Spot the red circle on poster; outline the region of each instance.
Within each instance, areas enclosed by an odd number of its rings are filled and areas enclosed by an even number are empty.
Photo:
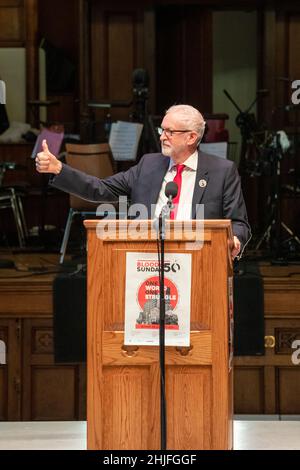
[[[158,300],[160,291],[159,286],[159,276],[154,276],[147,279],[140,285],[138,292],[138,302],[142,310],[143,310],[146,302],[153,300],[158,296]],[[178,290],[175,284],[169,279],[165,277],[165,293],[166,301],[169,301],[173,311],[176,307],[178,302]]]

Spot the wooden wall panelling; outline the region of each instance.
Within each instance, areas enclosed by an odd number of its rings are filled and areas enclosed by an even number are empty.
[[[298,58],[299,54],[299,39],[300,11],[299,6],[289,4],[282,5],[276,9],[269,8],[264,11],[262,23],[262,49],[264,52],[261,56],[262,81],[263,87],[269,89],[269,96],[263,100],[260,109],[262,112],[262,118],[271,126],[278,129],[282,127],[289,127],[291,131],[294,124],[294,113],[278,108],[290,105],[292,92],[290,80],[299,79],[300,73],[300,67]]]
[[[27,101],[39,99],[39,67],[37,35],[38,33],[38,0],[25,0],[26,13],[25,17],[26,21],[26,96]],[[27,122],[29,122],[33,125],[36,125],[34,118],[27,107]]]
[[[290,361],[294,350],[292,346],[294,341],[300,340],[300,321],[290,320],[286,320],[283,325],[282,323],[275,325],[273,334],[275,338],[275,355],[285,355],[292,366]]]
[[[182,101],[189,102],[210,113],[212,104],[212,31],[211,12],[197,6],[186,8],[182,6],[162,7],[155,9],[149,6],[141,7],[132,2],[126,5],[102,3],[90,1],[90,99],[100,102],[105,100],[124,101],[132,99],[132,71],[136,68],[146,68],[150,74],[150,113],[161,114],[171,103]],[[119,107],[110,109],[113,119],[128,119],[131,109]],[[96,121],[103,121],[108,111],[94,110]]]
[[[20,364],[21,350],[20,346],[21,342],[21,323],[19,319],[0,318],[0,340],[4,341],[6,348],[6,365],[0,365],[0,421],[18,421],[21,417],[21,377]]]
[[[208,113],[212,111],[212,56],[213,52],[212,35],[212,12],[206,9],[198,10],[193,8],[188,10],[186,25],[186,38],[185,42],[186,52],[186,61],[182,64],[183,71],[186,75],[185,92],[185,98],[187,102],[193,104],[201,110]]]
[[[136,18],[134,12],[107,12],[104,19],[105,23],[106,47],[105,54],[106,68],[105,87],[106,95],[113,100],[127,100],[131,98],[132,86],[132,73],[134,66],[137,51],[136,44],[137,39]],[[124,45],[127,46],[124,52]]]
[[[296,366],[292,367],[278,367],[277,370],[278,397],[279,406],[278,407],[278,412],[281,414],[286,415],[290,414],[295,415],[299,415],[300,413],[300,366]]]
[[[297,12],[293,11],[289,14],[288,18],[289,22],[288,35],[289,50],[288,59],[289,57],[288,66],[288,75],[291,79],[296,80],[300,80],[300,65],[299,61],[300,49],[300,8]]]
[[[274,414],[278,413],[278,401],[276,381],[276,367],[272,365],[268,366],[266,364],[263,370],[264,376],[264,407],[263,414]]]
[[[298,317],[300,310],[300,287],[299,278],[297,281],[296,276],[291,278],[279,279],[281,278],[265,279],[265,289],[264,306],[266,316],[278,317],[282,317],[287,315],[291,317]]]
[[[90,56],[89,13],[89,4],[88,0],[79,0],[79,4],[78,8],[79,12],[79,23],[78,27],[79,39],[79,99],[80,113],[80,136],[83,141],[88,142],[89,126],[89,111],[87,104],[90,94]]]
[[[157,111],[161,114],[166,108],[175,103],[185,102],[190,103],[204,112],[211,112],[212,106],[212,13],[200,6],[191,6],[187,7],[182,5],[176,7],[172,6],[156,7],[156,32],[157,36],[156,43],[157,49],[156,53],[157,59],[156,65],[157,71]]]
[[[298,314],[298,318],[290,318],[266,319],[266,333],[275,337],[275,347],[268,350],[268,355],[273,364],[274,376],[273,380],[274,384],[274,390],[276,398],[276,413],[283,414],[300,414],[300,402],[299,398],[300,384],[300,366],[294,365],[292,361],[292,355],[294,351],[292,344],[294,340],[300,340],[300,319]]]
[[[291,82],[299,79],[300,75],[299,53],[300,51],[299,43],[300,39],[300,7],[287,8],[277,13],[277,49],[278,53],[277,58],[278,75],[287,78],[288,80],[281,83],[281,88],[278,92],[278,96],[279,100],[278,105],[292,105],[291,96],[293,91],[291,86]],[[296,116],[298,122],[298,132],[300,124],[299,119],[292,110],[284,113],[283,123],[291,128],[292,132]]]
[[[173,9],[170,7],[161,7],[156,10],[157,40],[157,60],[156,64],[157,76],[157,106],[158,113],[163,115],[165,110],[176,101],[183,101],[182,78],[182,59],[184,54],[183,45],[183,20],[182,7],[177,7]]]
[[[78,395],[77,406],[78,406],[77,411],[77,419],[80,421],[86,421],[87,417],[87,367],[86,363],[79,363],[81,364],[77,364],[78,372],[77,391]]]
[[[291,265],[279,267],[272,266],[267,263],[261,263],[260,268],[264,281],[264,297],[265,335],[275,340],[272,345],[270,340],[266,347],[264,356],[245,356],[235,357],[235,413],[300,414],[300,402],[298,398],[300,385],[300,366],[292,364],[292,344],[294,340],[300,339],[300,298],[299,267]]]
[[[160,46],[156,44],[156,24],[155,9],[148,7],[150,8],[145,8],[144,13],[144,66],[149,74],[149,99],[148,103],[149,109],[148,108],[149,113],[155,115],[157,111],[156,108],[156,91],[157,87],[156,78],[156,48]]]
[[[266,316],[265,325],[265,330],[266,336],[275,337],[274,347],[266,347],[264,356],[256,357],[252,356],[238,357],[235,358],[235,412],[247,414],[300,414],[300,403],[299,399],[300,379],[300,366],[292,364],[292,355],[293,351],[292,346],[293,340],[300,340],[300,319],[298,313],[298,319],[295,314],[293,318],[288,318],[284,313],[276,318]]]
[[[0,0],[0,47],[23,47],[25,42],[25,35],[24,12],[24,0]]]
[[[9,277],[5,280],[1,279],[0,290],[0,296],[1,300],[0,307],[0,313],[3,316],[12,315],[17,318],[22,317],[29,318],[34,315],[43,316],[52,315],[52,285],[53,275],[46,275],[41,277],[30,277],[26,279],[10,279]],[[9,276],[15,276],[16,272],[14,270],[9,272]],[[26,277],[26,271],[23,276]]]
[[[67,89],[53,90],[47,92],[47,98],[51,101],[58,101],[59,104],[48,108],[47,115],[48,122],[56,122],[64,124],[67,133],[74,133],[78,131],[79,115],[79,104],[77,100],[79,96],[79,80],[82,79],[79,70],[79,59],[80,55],[79,50],[79,9],[82,3],[78,0],[66,0],[62,2],[59,0],[44,0],[38,3],[38,31],[39,41],[44,38],[54,47],[60,50],[76,68],[74,81],[70,83]]]
[[[236,414],[264,414],[264,368],[251,366],[243,367],[236,366],[234,372],[234,409]]]
[[[53,352],[52,299],[52,291],[53,275],[12,280],[7,278],[11,275],[15,275],[15,271],[6,271],[7,279],[2,279],[0,284],[0,340],[4,341],[7,346],[7,365],[0,365],[0,420],[8,421],[37,420],[84,420],[86,416],[86,378],[85,365],[76,363],[68,364],[55,363]],[[34,256],[30,261],[27,255],[21,255],[14,261],[21,264],[34,264]]]
[[[63,2],[60,0],[42,0],[42,2],[38,1],[38,6],[39,38],[45,37],[52,45],[63,50],[64,53],[71,59],[73,63],[77,64],[79,57],[78,51],[79,43],[78,26],[79,28],[79,0],[64,0]]]
[[[268,123],[271,127],[273,124],[273,116],[272,111],[274,108],[276,100],[276,84],[275,80],[276,72],[276,48],[274,47],[276,34],[276,16],[274,10],[266,10],[260,15],[261,23],[260,22],[261,28],[260,33],[262,54],[259,55],[260,59],[261,79],[262,88],[269,90],[266,98],[258,101],[258,110],[261,121]]]
[[[273,121],[274,129],[278,128],[287,122],[287,113],[279,109],[280,106],[284,106],[289,104],[289,97],[290,83],[281,79],[282,78],[288,78],[288,64],[289,60],[287,51],[288,43],[288,29],[287,18],[284,13],[276,13],[276,25],[275,48],[275,71],[274,82],[273,80],[276,95],[273,112],[275,112],[275,118]]]
[[[91,84],[90,99],[97,102],[106,101],[131,101],[133,96],[132,73],[135,68],[144,68],[144,13],[142,7],[132,7],[128,5],[117,6],[93,1],[91,5],[90,47],[91,65]],[[95,110],[95,117],[97,121],[103,121],[108,111],[111,113],[113,120],[122,119],[128,120],[132,108],[113,107],[110,111]]]
[[[4,353],[6,356],[6,363],[1,362],[0,367],[0,420],[3,421],[8,419],[8,408],[7,404],[8,400],[8,371],[7,354],[9,331],[9,325],[5,321],[1,320],[0,323],[0,330],[1,352],[1,358]],[[4,346],[4,352],[2,351]]]
[[[276,385],[276,363],[274,355],[274,347],[265,347],[264,366],[264,404],[264,413],[271,414],[275,414],[278,410],[278,405]],[[268,320],[266,318],[267,312],[265,309],[265,336],[274,337],[274,329]]]
[[[22,406],[22,420],[74,420],[83,419],[85,406],[84,401],[85,395],[81,396],[78,392],[83,390],[84,370],[77,364],[55,364],[53,355],[54,351],[52,319],[25,319],[24,324],[22,378],[23,385]]]
[[[75,97],[74,93],[48,93],[47,98],[51,101],[60,103],[49,107],[47,111],[47,122],[51,124],[54,123],[63,126],[65,134],[70,134],[76,133],[78,128],[79,110],[79,104]]]

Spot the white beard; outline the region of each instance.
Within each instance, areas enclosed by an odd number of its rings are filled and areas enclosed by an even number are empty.
[[[168,156],[171,157],[172,153],[172,148],[168,146],[163,146],[165,145],[161,144],[161,152],[164,156]]]

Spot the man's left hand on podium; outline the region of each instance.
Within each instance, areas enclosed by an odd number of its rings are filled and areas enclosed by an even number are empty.
[[[235,235],[233,238],[233,245],[231,255],[233,260],[234,259],[239,255],[241,248],[241,244],[239,240]]]

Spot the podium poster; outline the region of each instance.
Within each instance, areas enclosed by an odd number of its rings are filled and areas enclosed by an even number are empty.
[[[126,281],[125,304],[125,337],[124,344],[129,345],[159,345],[159,325],[160,303],[159,268],[158,254],[154,253],[140,253],[128,252],[126,256]],[[166,303],[165,314],[165,340],[166,346],[190,346],[190,340],[191,265],[191,254],[166,253],[164,266],[165,284],[165,299]]]

